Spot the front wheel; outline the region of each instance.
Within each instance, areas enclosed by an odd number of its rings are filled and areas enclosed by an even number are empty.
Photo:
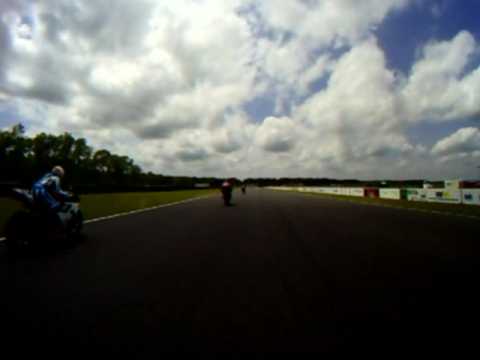
[[[73,215],[68,228],[68,236],[74,239],[80,239],[82,235],[81,235],[83,227],[84,219],[83,214],[80,210],[75,214]]]
[[[224,194],[223,198],[224,202],[225,207],[226,206],[230,206],[231,204],[231,194]]]

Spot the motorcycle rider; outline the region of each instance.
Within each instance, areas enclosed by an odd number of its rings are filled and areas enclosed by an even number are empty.
[[[229,205],[230,203],[232,193],[233,189],[233,179],[228,179],[224,181],[221,186],[221,191],[226,205]]]
[[[244,194],[245,196],[246,192],[246,184],[242,184],[241,191],[242,189],[242,194]]]
[[[37,206],[38,206],[53,214],[57,214],[61,208],[63,203],[70,195],[69,193],[62,190],[60,184],[61,180],[66,173],[62,167],[57,165],[53,167],[52,171],[46,174],[34,183],[32,190],[33,198]]]

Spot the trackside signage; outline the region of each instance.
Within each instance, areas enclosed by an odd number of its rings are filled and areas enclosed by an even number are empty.
[[[352,188],[330,187],[270,187],[270,189],[295,191],[336,195],[363,197],[378,197],[378,193],[380,198],[397,200],[406,199],[410,201],[416,201],[440,203],[480,205],[480,189],[455,189],[453,185],[449,188],[410,188],[406,189],[368,188]]]
[[[427,199],[429,202],[448,203],[457,203],[457,204],[462,202],[462,196],[461,191],[457,190],[441,189],[428,189],[427,192]]]
[[[360,197],[364,197],[364,189],[362,188],[350,188],[349,190],[350,196]]]
[[[411,189],[407,189],[407,200],[412,201],[427,201],[427,190],[425,189],[415,189],[409,188]]]
[[[401,200],[401,190],[399,189],[380,189],[380,198],[385,199]]]
[[[480,189],[465,189],[463,190],[462,191],[462,202],[463,204],[472,205],[480,205]]]

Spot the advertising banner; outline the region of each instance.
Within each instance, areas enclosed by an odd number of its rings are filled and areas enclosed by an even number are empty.
[[[462,202],[463,204],[472,205],[480,205],[480,189],[465,189],[463,190],[462,191]]]
[[[431,202],[446,203],[454,203],[458,204],[462,202],[462,196],[461,191],[457,190],[441,189],[427,189],[427,201]]]

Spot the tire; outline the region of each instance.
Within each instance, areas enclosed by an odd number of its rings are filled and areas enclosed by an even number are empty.
[[[34,229],[34,222],[31,214],[25,211],[18,211],[12,215],[12,216],[7,222],[5,230],[6,238],[6,245],[9,251],[14,252],[18,252],[23,251],[31,247],[33,238],[32,229]]]
[[[67,232],[63,224],[57,214],[53,212],[44,212],[38,217],[39,226],[43,231],[41,238],[43,244],[48,247],[60,243],[65,242],[67,238]]]
[[[227,194],[228,195],[224,195],[224,205],[226,206],[230,206],[231,199],[231,195]]]
[[[69,225],[68,230],[68,236],[73,239],[76,240],[80,240],[82,237],[82,232],[84,221],[83,213],[79,210],[72,218]]]

